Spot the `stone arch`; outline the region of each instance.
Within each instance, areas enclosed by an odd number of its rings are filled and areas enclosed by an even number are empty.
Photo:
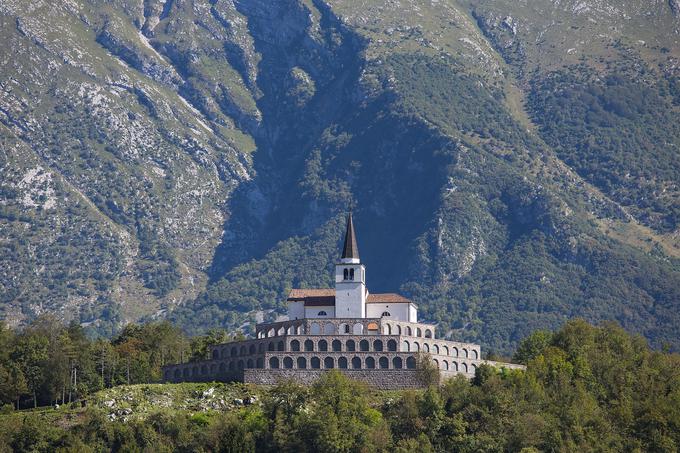
[[[299,340],[298,340],[294,339],[296,340],[292,340],[290,344],[290,350],[293,351],[297,352],[300,351],[300,344]]]
[[[462,349],[463,357],[467,359],[469,354],[467,349],[465,348]]]
[[[475,364],[471,364],[470,367],[470,372],[473,374],[475,374],[477,369],[477,366]]]
[[[269,368],[272,369],[278,369],[279,367],[279,359],[276,357],[271,357],[269,360]]]
[[[407,352],[411,351],[410,350],[410,345],[409,341],[405,340],[402,343],[402,351]]]
[[[409,356],[406,360],[406,368],[409,369],[415,369],[416,367],[416,360],[413,356]]]
[[[400,325],[396,325],[395,328],[396,329],[395,332],[397,335],[401,335],[402,331],[401,327]]]
[[[239,355],[243,356],[246,355],[247,355],[247,349],[245,345],[242,345],[240,348]]]
[[[422,337],[422,332],[421,328],[417,327],[419,328],[416,328],[416,336],[418,337]]]
[[[450,370],[449,369],[449,365],[447,361],[445,360],[443,360],[442,363],[442,369],[446,371]]]
[[[312,340],[308,339],[304,341],[304,351],[309,352],[314,351],[314,344]]]
[[[324,325],[324,334],[327,335],[333,335],[336,333],[336,329],[334,324],[329,322]]]
[[[272,328],[267,331],[267,337],[274,337],[276,333],[275,329],[273,328]]]
[[[383,350],[383,341],[378,339],[373,342],[373,350],[376,351],[382,352]]]
[[[442,354],[445,355],[449,355],[449,350],[448,346],[444,345],[442,347]]]
[[[458,363],[454,361],[452,361],[451,364],[451,370],[457,372],[458,370]]]
[[[328,351],[328,344],[326,340],[323,339],[318,342],[318,350],[321,351]]]
[[[429,329],[426,329],[425,332],[425,338],[433,338],[432,333],[433,332]]]
[[[346,351],[348,351],[352,352],[356,350],[356,346],[355,341],[350,339],[351,340],[347,340],[345,347],[346,347]]]
[[[382,369],[388,369],[389,367],[389,360],[387,357],[383,356],[379,358],[379,368]]]
[[[390,351],[397,351],[397,344],[396,340],[392,339],[389,339],[387,343],[387,350]]]
[[[285,326],[281,326],[278,330],[277,332],[277,336],[281,336],[285,335],[286,331],[286,330]]]
[[[412,331],[410,326],[406,326],[405,329],[405,335],[408,336],[412,336]]]
[[[343,356],[338,358],[338,368],[343,369],[347,369],[348,367],[348,362],[346,357]]]
[[[433,353],[437,355],[439,355],[440,351],[439,346],[435,344],[434,346],[433,344]]]
[[[367,340],[363,339],[364,340],[361,340],[359,344],[360,348],[360,351],[364,352],[369,351],[369,343]]]
[[[293,359],[290,357],[285,357],[283,360],[283,368],[290,369],[294,368],[293,367]]]
[[[416,341],[414,341],[412,345],[413,346],[412,350],[415,352],[419,352],[420,350],[420,344]]]
[[[321,328],[319,324],[315,322],[311,324],[310,331],[312,335],[317,335],[321,334]]]
[[[423,351],[427,353],[431,352],[430,351],[430,349],[429,344],[425,343],[423,345]]]
[[[310,359],[310,367],[313,369],[320,369],[320,358],[315,356]]]
[[[354,335],[359,335],[363,334],[363,324],[361,323],[355,323],[353,326],[352,331]]]
[[[330,369],[334,368],[334,361],[333,357],[329,356],[326,356],[324,360],[324,368],[326,369]]]
[[[257,358],[256,363],[256,368],[260,369],[264,368],[264,360],[261,356],[260,358]]]
[[[366,360],[366,368],[369,369],[374,369],[375,367],[375,359],[372,357],[367,357]]]
[[[252,369],[253,367],[253,361],[252,359],[248,359],[246,363],[246,367],[249,369]]]
[[[478,354],[477,350],[473,349],[472,351],[471,349],[471,358],[474,359],[478,359]]]
[[[284,351],[285,345],[285,344],[282,340],[278,342],[277,346],[277,350],[280,351]]]
[[[356,356],[352,358],[351,363],[353,369],[360,369],[362,368],[361,363],[361,359],[358,357]]]
[[[458,357],[459,353],[458,352],[458,348],[456,347],[452,347],[451,352],[451,356],[456,357]]]
[[[465,373],[468,373],[468,368],[467,364],[463,362],[462,364],[461,362],[461,371]]]
[[[232,357],[236,357],[238,354],[238,348],[235,346],[231,348],[230,355]]]
[[[346,323],[341,323],[339,327],[339,333],[342,334],[350,334],[352,329],[350,325]]]
[[[338,339],[334,340],[333,340],[331,344],[332,351],[337,352],[341,351],[341,344],[340,340],[336,340]]]
[[[439,368],[439,361],[437,359],[433,359],[433,361],[436,367]]]
[[[391,325],[386,323],[383,327],[383,333],[386,335],[391,335],[392,330]]]
[[[403,367],[403,361],[401,357],[394,357],[392,360],[393,368],[396,369],[402,369]]]
[[[295,333],[295,326],[291,325],[289,325],[286,331],[287,335],[294,335]]]
[[[255,344],[251,344],[249,347],[249,354],[252,355],[256,353],[256,348]]]
[[[298,357],[297,360],[297,368],[300,369],[306,369],[307,367],[307,361],[305,357]]]
[[[276,349],[276,343],[274,341],[270,341],[268,344],[268,351],[275,351]]]

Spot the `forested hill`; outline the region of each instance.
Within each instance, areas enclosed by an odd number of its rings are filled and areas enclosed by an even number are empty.
[[[339,248],[344,210],[353,203],[359,244],[371,291],[400,291],[418,302],[422,319],[439,323],[439,333],[506,353],[535,328],[554,328],[576,315],[595,321],[613,319],[648,338],[653,346],[680,349],[680,236],[678,232],[680,164],[680,5],[675,1],[572,0],[519,2],[511,0],[363,0],[114,0],[0,0],[0,242],[0,309],[5,320],[17,326],[47,311],[103,334],[112,334],[126,321],[165,317],[195,333],[213,327],[248,328],[248,322],[283,314],[285,295],[291,287],[327,286]]]
[[[474,380],[459,376],[426,390],[396,391],[375,391],[345,377],[340,371],[331,370],[310,388],[286,381],[269,388],[242,384],[202,383],[124,385],[102,390],[99,370],[88,366],[101,345],[93,342],[78,349],[76,356],[85,381],[72,391],[77,402],[53,408],[13,412],[4,385],[0,390],[0,399],[5,404],[0,412],[0,451],[21,452],[88,451],[267,452],[287,451],[306,452],[511,452],[532,453],[549,451],[648,452],[676,452],[680,446],[680,355],[650,350],[642,337],[634,337],[611,323],[596,328],[576,319],[555,332],[538,331],[522,341],[514,359],[527,363],[527,370],[497,370],[486,365],[478,367]],[[144,362],[158,374],[157,361],[164,351],[177,353],[179,344],[172,348],[166,340],[182,338],[161,325],[145,326],[145,334],[130,331],[113,341],[105,362],[104,375],[108,377],[117,353],[121,353],[117,368],[124,369],[126,355],[138,348],[132,357],[135,383]],[[34,351],[40,351],[38,339],[51,332],[44,323],[12,338],[0,331],[1,353],[32,342]],[[45,344],[78,339],[78,327],[50,339],[46,336]],[[0,358],[0,374],[12,363],[4,356]],[[144,341],[153,334],[162,339],[162,345]],[[115,383],[125,382],[125,376],[114,371]]]

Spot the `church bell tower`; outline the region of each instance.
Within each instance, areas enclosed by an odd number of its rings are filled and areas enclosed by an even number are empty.
[[[342,255],[340,261],[336,264],[335,281],[335,316],[338,318],[365,318],[366,312],[366,299],[367,293],[365,279],[365,267],[360,261],[351,211],[347,218],[347,224]]]

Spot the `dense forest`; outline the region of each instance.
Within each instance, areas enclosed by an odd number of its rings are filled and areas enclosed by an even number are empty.
[[[317,451],[478,452],[595,451],[676,452],[680,444],[680,355],[651,350],[642,337],[632,336],[613,323],[595,327],[581,320],[570,321],[556,332],[538,331],[522,341],[513,359],[527,364],[527,371],[509,371],[480,366],[473,380],[458,377],[420,391],[378,392],[353,381],[338,372],[329,372],[312,388],[285,381],[272,388],[260,389],[260,401],[229,411],[191,411],[160,407],[143,420],[112,420],[102,408],[92,404],[82,408],[14,412],[7,406],[0,417],[0,451],[225,451]],[[110,343],[86,341],[74,327],[57,330],[43,321],[17,334],[3,329],[3,372],[3,399],[13,399],[5,376],[23,373],[27,389],[20,393],[36,392],[39,398],[53,398],[64,390],[58,377],[34,382],[35,377],[60,364],[76,363],[84,384],[78,390],[80,397],[105,385],[127,382],[137,382],[155,379],[159,363],[184,353],[199,357],[210,337],[188,340],[165,324],[130,327]],[[71,344],[72,356],[52,357],[57,344]],[[58,383],[58,391],[51,392],[49,383]],[[42,355],[43,359],[31,364],[27,362]],[[108,359],[99,361],[105,348]],[[97,364],[106,363],[101,374]],[[61,373],[69,378],[68,366]]]

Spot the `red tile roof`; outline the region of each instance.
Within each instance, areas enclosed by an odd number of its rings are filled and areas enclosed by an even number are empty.
[[[292,289],[287,300],[289,302],[295,302],[299,301],[304,302],[305,306],[331,306],[335,305],[335,289]]]
[[[331,306],[335,305],[335,289],[292,289],[287,300],[289,302],[304,302],[305,306]],[[369,292],[366,303],[411,303],[410,300],[396,293],[390,293],[370,294]]]
[[[410,300],[398,294],[394,293],[381,293],[377,294],[369,294],[367,298],[367,303],[411,303]]]

